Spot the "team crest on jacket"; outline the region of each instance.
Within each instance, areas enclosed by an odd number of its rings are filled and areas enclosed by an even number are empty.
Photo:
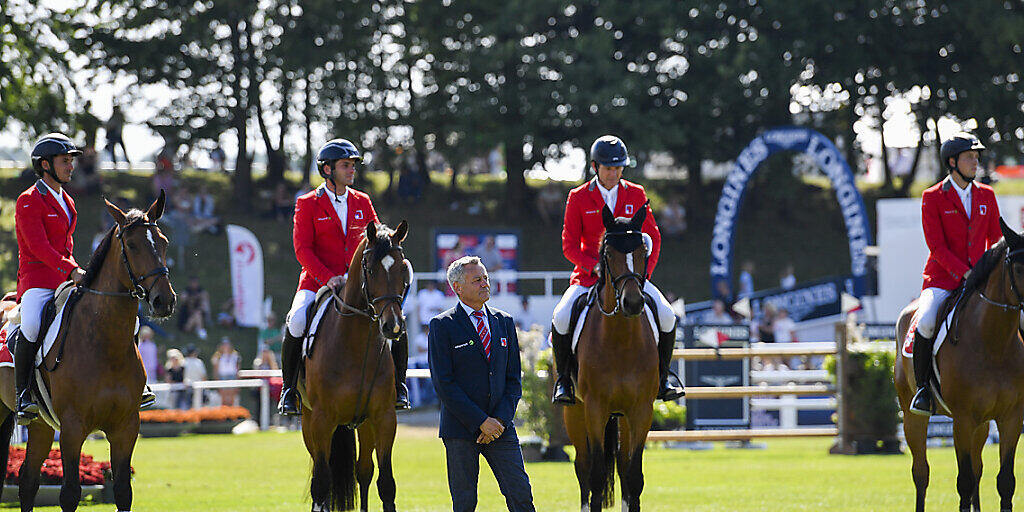
[[[631,204],[626,204],[625,207],[625,211],[626,215],[633,215],[634,211],[634,206]]]
[[[363,219],[363,215],[362,210],[356,210],[354,214],[354,218],[357,220],[361,220]]]
[[[987,205],[981,204],[983,205],[979,205],[979,211],[980,215],[986,215],[987,207]]]

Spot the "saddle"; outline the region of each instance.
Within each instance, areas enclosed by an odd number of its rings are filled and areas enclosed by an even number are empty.
[[[303,342],[303,359],[312,355],[313,345],[313,341],[317,333],[320,322],[326,309],[327,303],[332,299],[333,295],[331,288],[323,285],[317,292],[314,300],[307,306],[306,315],[306,325],[304,329]]]
[[[572,337],[571,346],[574,353],[575,353],[584,322],[591,306],[597,304],[598,298],[598,293],[596,285],[589,292],[578,297],[571,306],[570,323]],[[657,305],[654,298],[650,294],[644,293],[645,309],[646,316],[650,322],[656,336],[661,332],[660,320],[657,314]]]

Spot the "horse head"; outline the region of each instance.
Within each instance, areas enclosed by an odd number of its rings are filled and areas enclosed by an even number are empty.
[[[120,244],[111,244],[120,251],[123,264],[118,267],[117,279],[136,299],[148,301],[156,317],[167,317],[173,312],[176,296],[169,281],[166,260],[166,251],[169,241],[163,234],[156,222],[163,214],[165,203],[165,193],[161,190],[159,197],[154,201],[146,212],[138,210],[123,211],[113,204],[105,200],[107,210],[116,222],[114,235]]]
[[[1024,238],[1006,224],[1004,220],[1000,217],[1000,227],[1005,241],[1007,245],[1007,252],[1004,263],[1007,267],[1007,271],[1009,276],[1010,296],[1011,300],[1016,300],[1017,304],[1024,304]]]
[[[631,318],[640,315],[644,308],[643,286],[646,279],[648,250],[642,227],[647,215],[647,204],[645,203],[632,218],[615,218],[607,206],[602,208],[603,223],[606,231],[602,241],[600,253],[600,286],[611,286],[615,296],[616,309],[621,310],[624,315]]]
[[[412,278],[410,268],[403,252],[401,245],[408,233],[408,224],[404,219],[393,231],[386,226],[373,223],[367,224],[366,235],[366,245],[362,257],[363,289],[364,297],[377,320],[381,334],[388,339],[398,339],[405,330],[405,325],[401,307]]]

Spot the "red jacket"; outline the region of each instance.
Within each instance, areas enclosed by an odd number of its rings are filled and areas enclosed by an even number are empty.
[[[598,187],[596,178],[569,191],[562,234],[562,247],[564,256],[575,265],[569,284],[590,286],[596,283],[598,278],[593,272],[598,260],[601,238],[605,231],[601,210],[606,205]],[[631,217],[648,201],[643,187],[625,180],[620,180],[617,194],[616,207],[613,213],[616,217]],[[660,253],[661,235],[649,206],[648,211],[642,230],[652,238],[653,250],[648,261],[648,278],[653,272]]]
[[[60,191],[71,213],[70,220],[60,204],[41,180],[23,192],[16,201],[15,222],[19,260],[17,284],[17,296],[19,301],[25,291],[32,288],[54,289],[68,279],[69,274],[78,267],[73,255],[73,234],[77,221],[77,214],[73,199],[64,190]]]
[[[324,286],[333,277],[347,272],[355,250],[361,241],[366,227],[371,221],[377,223],[378,219],[369,196],[349,187],[347,199],[347,232],[342,230],[342,225],[327,193],[323,186],[297,198],[294,216],[293,243],[296,257],[302,268],[297,289],[315,291]]]
[[[924,236],[930,252],[923,274],[923,289],[933,287],[951,290],[958,286],[967,270],[974,266],[986,250],[1002,238],[999,222],[1000,216],[993,188],[982,184],[972,183],[971,200],[972,215],[968,219],[961,200],[949,177],[926,190],[922,196],[922,217]]]

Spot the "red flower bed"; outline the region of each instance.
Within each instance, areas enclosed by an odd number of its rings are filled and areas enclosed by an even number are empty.
[[[251,414],[246,408],[235,406],[220,406],[187,410],[169,409],[146,410],[140,412],[140,420],[145,423],[196,423],[204,421],[230,421],[250,418]]]
[[[95,461],[91,455],[82,454],[79,464],[79,475],[82,485],[102,485],[105,481],[105,475],[110,469],[110,461]],[[60,450],[51,450],[42,466],[41,473],[41,484],[54,484],[59,485],[63,483],[64,469]],[[5,483],[18,484],[18,474],[25,459],[26,452],[24,448],[10,446],[9,451]]]

